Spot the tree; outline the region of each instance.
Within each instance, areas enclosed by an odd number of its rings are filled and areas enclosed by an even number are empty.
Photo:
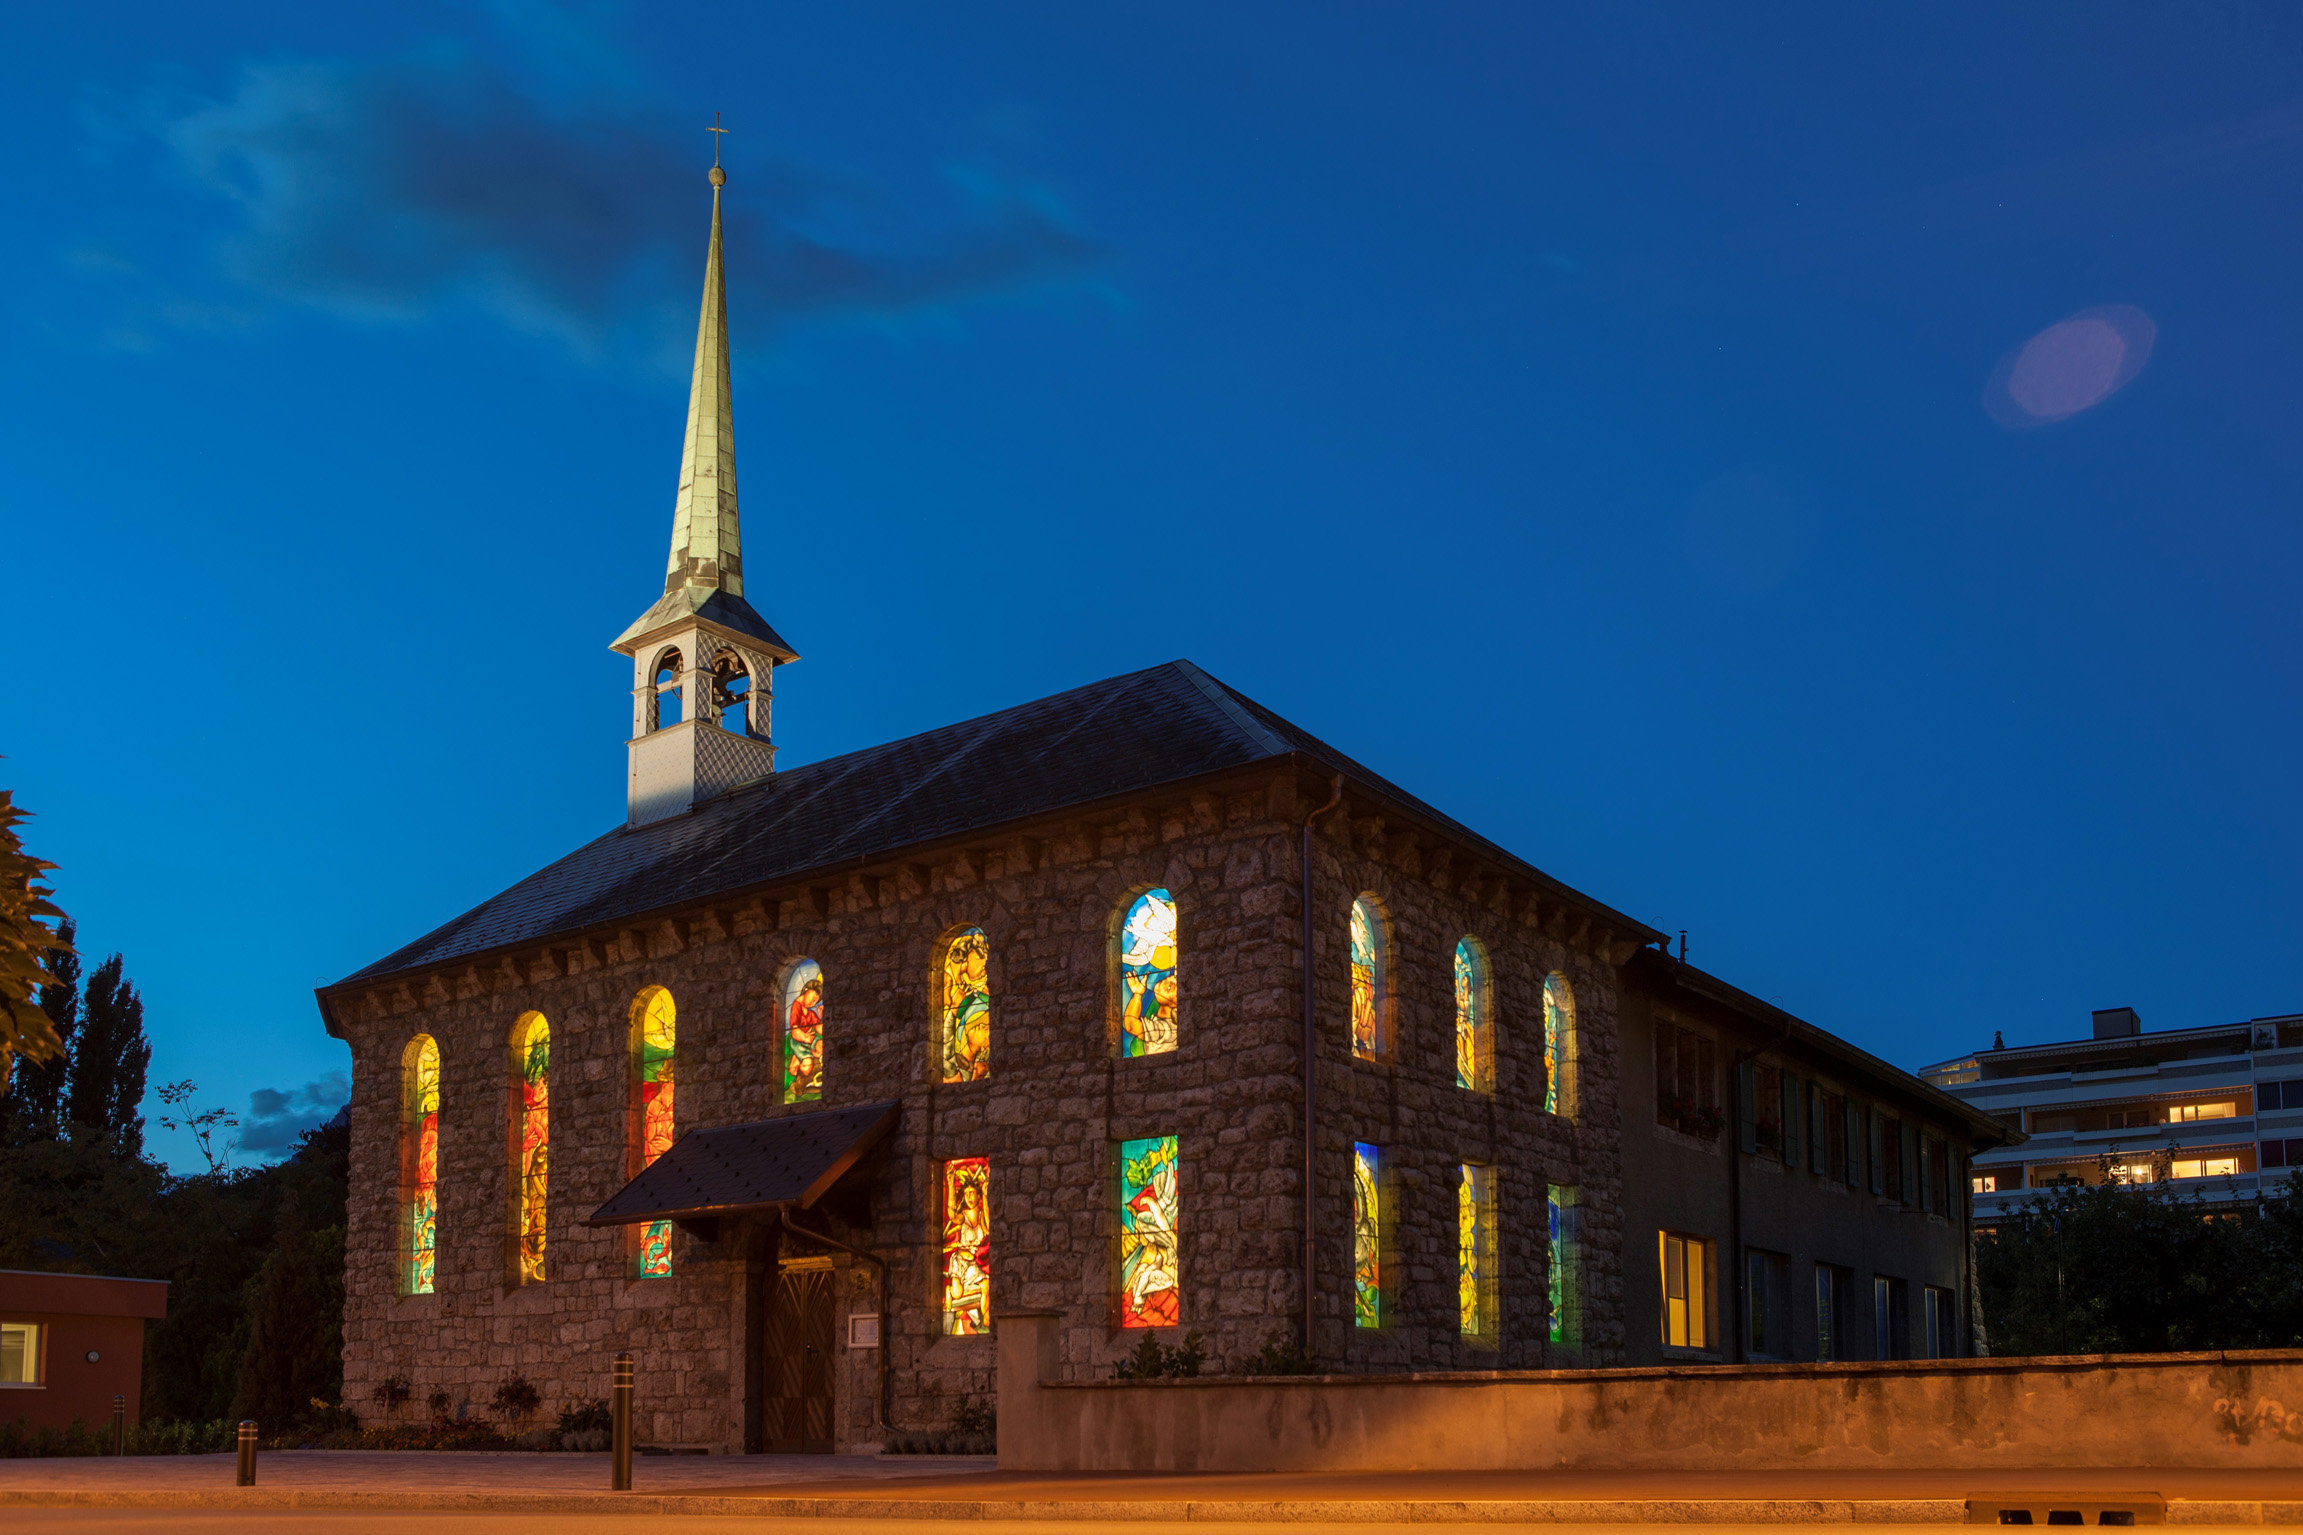
[[[12,805],[12,791],[0,790],[0,1079],[8,1078],[17,1053],[40,1063],[53,1059],[64,1048],[50,1019],[37,1003],[40,989],[58,982],[48,963],[59,950],[70,945],[41,919],[64,920],[41,876],[56,865],[24,853],[17,826],[29,814]]]
[[[47,967],[56,979],[39,987],[38,1004],[58,1036],[62,1049],[45,1063],[28,1058],[18,1064],[0,1112],[0,1143],[16,1145],[32,1140],[54,1140],[64,1133],[64,1100],[70,1059],[79,1024],[81,964],[77,953],[67,947],[51,953]],[[76,937],[75,924],[67,918],[57,930],[60,943],[69,946]]]
[[[88,979],[82,1001],[79,1037],[71,1059],[66,1110],[70,1123],[102,1139],[118,1157],[134,1157],[141,1153],[144,1122],[140,1113],[151,1049],[143,1028],[143,1000],[123,972],[123,958],[117,952],[106,959]]]

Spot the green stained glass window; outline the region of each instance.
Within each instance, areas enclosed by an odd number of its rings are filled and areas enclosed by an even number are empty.
[[[1576,1190],[1571,1186],[1547,1185],[1549,1338],[1552,1343],[1572,1348],[1580,1346],[1579,1245],[1577,1229]]]
[[[1119,934],[1120,1016],[1120,1045],[1123,1058],[1171,1052],[1177,1047],[1177,910],[1169,891],[1159,887],[1137,896],[1127,909]]]
[[[1180,1315],[1178,1141],[1173,1135],[1120,1141],[1119,1147],[1119,1185],[1120,1261],[1118,1309],[1120,1325],[1125,1328],[1170,1327],[1178,1324]]]
[[[1570,1115],[1574,1113],[1572,1074],[1573,1070],[1575,1013],[1572,993],[1565,978],[1555,973],[1546,978],[1543,989],[1545,1083],[1543,1105],[1545,1113]]]
[[[1380,1149],[1368,1143],[1353,1143],[1354,1325],[1367,1328],[1379,1327],[1383,1324],[1380,1189]]]

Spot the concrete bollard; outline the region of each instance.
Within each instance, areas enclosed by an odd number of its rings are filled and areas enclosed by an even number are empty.
[[[237,1449],[237,1486],[250,1487],[256,1485],[256,1467],[258,1423],[254,1420],[242,1420],[238,1426]]]
[[[611,1489],[619,1491],[630,1490],[632,1483],[632,1417],[634,1356],[628,1352],[619,1352],[614,1357],[611,1400],[612,1444]]]
[[[116,1394],[114,1398],[113,1419],[113,1454],[119,1456],[124,1454],[125,1424],[125,1394]]]

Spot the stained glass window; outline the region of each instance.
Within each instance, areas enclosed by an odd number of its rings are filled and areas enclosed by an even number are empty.
[[[440,1065],[437,1045],[429,1035],[420,1035],[409,1044],[403,1056],[403,1161],[406,1198],[404,1277],[406,1294],[430,1294],[434,1291],[437,1230],[438,1125],[440,1101]]]
[[[942,1193],[943,1221],[943,1332],[953,1335],[978,1335],[989,1331],[989,1269],[990,1265],[988,1159],[968,1158],[944,1162]]]
[[[1548,1224],[1548,1273],[1549,1337],[1552,1343],[1574,1348],[1580,1344],[1579,1244],[1575,1187],[1550,1184],[1547,1188]]]
[[[1128,908],[1120,930],[1121,1052],[1126,1058],[1174,1051],[1177,1044],[1176,906],[1168,890],[1158,887],[1137,896]]]
[[[1485,1338],[1496,1334],[1494,1196],[1494,1168],[1468,1162],[1460,1167],[1458,1208],[1459,1304],[1459,1329],[1467,1337]]]
[[[1574,1002],[1566,979],[1555,973],[1546,978],[1543,989],[1545,1085],[1543,1111],[1552,1114],[1573,1114]]]
[[[1467,936],[1455,946],[1453,961],[1455,1000],[1455,1050],[1457,1086],[1466,1090],[1491,1091],[1492,1048],[1489,1029],[1491,1007],[1487,960],[1479,941]]]
[[[1357,1326],[1370,1328],[1382,1326],[1380,1211],[1380,1148],[1366,1143],[1353,1144],[1354,1321]]]
[[[1374,1060],[1384,1055],[1386,1044],[1383,1025],[1386,947],[1384,919],[1367,896],[1354,901],[1350,914],[1350,955],[1352,1032],[1354,1055]]]
[[[646,1167],[671,1147],[674,1127],[674,1073],[676,1038],[676,1011],[672,995],[662,987],[649,987],[633,1003],[633,1037],[632,1044],[634,1116],[637,1139],[634,1173]],[[643,1226],[636,1272],[646,1278],[671,1273],[671,1221],[659,1220]]]
[[[811,959],[801,959],[792,966],[785,981],[783,1004],[783,1055],[781,1102],[788,1104],[820,1100],[822,1093],[823,1043],[823,987],[821,967]]]
[[[1178,1141],[1173,1135],[1121,1141],[1119,1148],[1121,1252],[1119,1309],[1121,1326],[1130,1328],[1175,1326],[1180,1318],[1180,1292],[1178,1238],[1180,1204],[1177,1181]]]
[[[515,1086],[518,1100],[516,1134],[518,1149],[515,1174],[518,1202],[518,1266],[520,1283],[544,1281],[547,1220],[549,1125],[548,1077],[550,1049],[549,1028],[542,1014],[529,1013],[518,1024],[515,1040]]]
[[[941,970],[940,1018],[943,1080],[950,1083],[987,1078],[991,1019],[991,1004],[988,981],[988,940],[981,928],[967,927],[954,934],[946,944]]]

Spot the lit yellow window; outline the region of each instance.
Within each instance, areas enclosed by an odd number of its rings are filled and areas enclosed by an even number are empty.
[[[2177,1179],[2236,1175],[2239,1170],[2237,1156],[2218,1157],[2175,1160],[2172,1165],[2172,1176]]]
[[[37,1323],[0,1323],[0,1385],[39,1385],[40,1327]]]
[[[1706,1239],[1669,1232],[1659,1232],[1659,1262],[1662,1297],[1662,1333],[1665,1346],[1701,1350],[1712,1348],[1713,1244]]]
[[[2169,1122],[2191,1122],[2236,1117],[2237,1107],[2235,1101],[2172,1106],[2169,1111]]]
[[[1978,1194],[1997,1192],[1998,1186],[1997,1174],[1979,1174],[1971,1178],[1971,1191]]]

